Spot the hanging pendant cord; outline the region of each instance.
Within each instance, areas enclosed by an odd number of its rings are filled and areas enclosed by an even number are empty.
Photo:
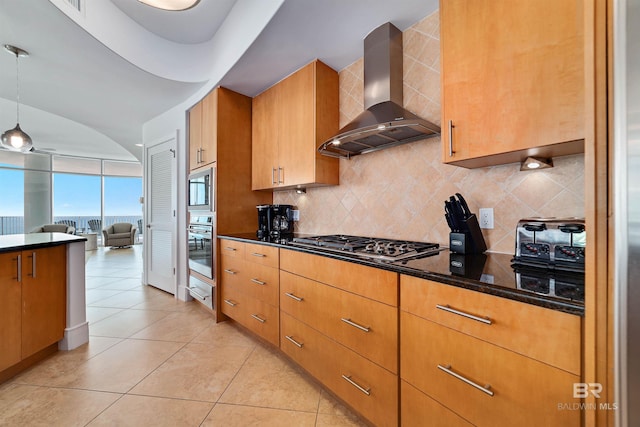
[[[19,55],[16,51],[16,110],[17,122],[19,125],[19,107],[20,103],[19,88]]]

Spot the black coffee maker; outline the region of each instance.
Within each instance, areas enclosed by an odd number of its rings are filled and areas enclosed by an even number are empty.
[[[269,237],[276,238],[284,237],[292,235],[294,231],[294,227],[293,214],[294,206],[290,205],[256,205],[258,216],[258,223],[257,238],[261,239]]]

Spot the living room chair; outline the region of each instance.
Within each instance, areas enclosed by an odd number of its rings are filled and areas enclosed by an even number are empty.
[[[130,223],[114,223],[114,224],[102,230],[103,234],[103,246],[120,247],[130,246],[135,244],[135,236],[137,228]]]

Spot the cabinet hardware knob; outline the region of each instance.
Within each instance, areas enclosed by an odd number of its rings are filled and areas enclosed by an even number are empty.
[[[351,379],[351,375],[344,375],[343,373],[342,378],[362,392],[368,396],[370,396],[370,394],[371,388],[365,388],[358,384],[353,380]]]
[[[437,368],[454,377],[475,388],[489,395],[490,396],[494,396],[494,392],[490,391],[490,385],[482,386],[474,382],[455,372],[451,369],[451,365],[443,365],[437,364]]]
[[[284,335],[286,336],[284,337],[295,345],[300,348],[302,348],[304,344],[297,341],[291,336]]]
[[[294,300],[299,302],[303,301],[303,298],[301,297],[299,297],[291,293],[286,293],[284,294],[290,298],[294,299]]]
[[[354,327],[365,332],[370,332],[370,327],[366,327],[359,324],[355,322],[351,321],[351,319],[347,318],[341,318],[341,321],[348,324],[349,325]]]
[[[441,310],[461,316],[467,318],[480,322],[485,324],[492,325],[492,320],[488,316],[482,317],[461,311],[453,308],[448,305],[443,305],[437,304],[435,307]]]

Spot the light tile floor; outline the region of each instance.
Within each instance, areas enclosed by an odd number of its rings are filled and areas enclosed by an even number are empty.
[[[100,249],[87,253],[87,317],[90,323],[90,342],[72,351],[56,354],[0,386],[0,425],[15,426],[264,426],[364,426],[363,422],[274,349],[259,341],[230,322],[218,323],[195,302],[184,303],[153,287],[141,285],[142,247],[138,245],[128,249]]]

